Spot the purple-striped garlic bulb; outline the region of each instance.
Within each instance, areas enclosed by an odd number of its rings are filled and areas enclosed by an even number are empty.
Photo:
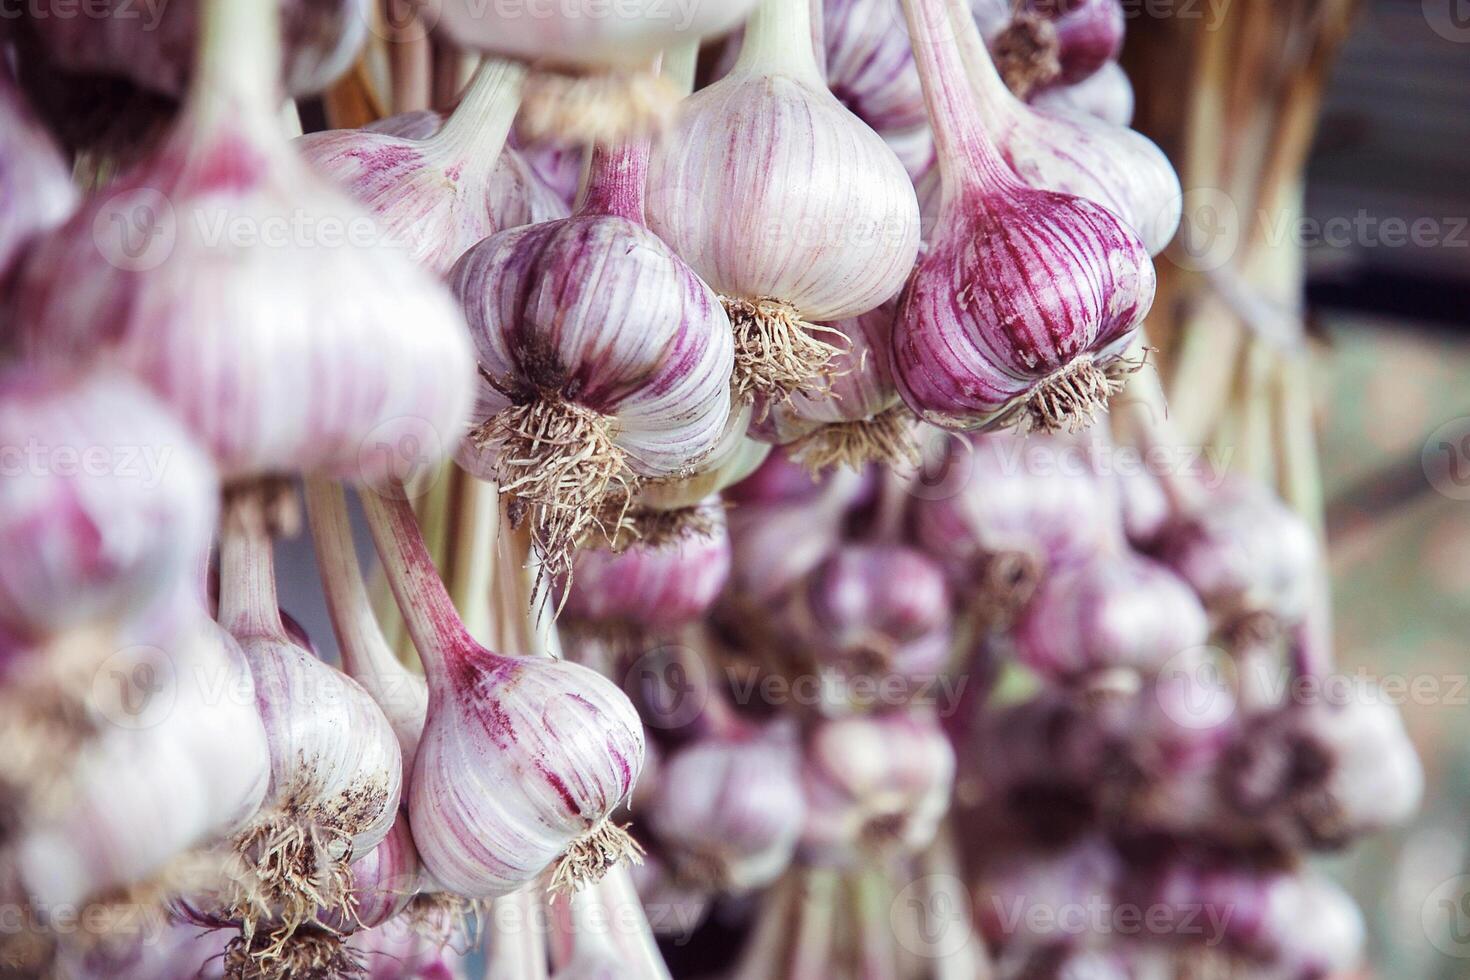
[[[437,936],[427,935],[411,911],[400,915],[379,926],[353,933],[346,942],[368,980],[467,980],[466,961],[459,944],[444,944]]]
[[[943,13],[935,4],[933,25],[941,37],[953,37],[960,46],[964,69],[951,64],[950,85],[960,85],[967,79],[975,100],[968,113],[981,120],[1008,167],[1028,186],[1073,195],[1101,204],[1130,227],[1151,256],[1160,253],[1177,232],[1182,212],[1182,195],[1177,174],[1161,150],[1143,135],[1081,114],[1044,111],[1027,105],[1012,93],[1000,75],[972,19],[955,16],[949,24],[941,20]],[[931,45],[936,34],[917,34],[916,49],[922,63],[927,36]]]
[[[326,910],[317,916],[316,923],[344,935],[380,927],[406,911],[417,895],[423,883],[423,874],[406,811],[400,808],[390,831],[374,848],[353,860],[350,869],[351,882],[346,907]]]
[[[648,70],[663,50],[723,33],[739,24],[755,4],[755,0],[737,0],[676,10],[657,0],[633,0],[613,8],[583,1],[537,11],[500,4],[487,5],[470,0],[441,0],[436,5],[439,26],[460,45],[521,60],[534,66],[518,128],[527,140],[554,140],[565,144],[611,142],[664,126],[677,103],[678,88]]]
[[[55,67],[71,73],[121,77],[146,90],[177,98],[185,95],[197,68],[194,58],[203,24],[199,2],[137,5],[130,0],[92,0],[83,14],[33,14],[26,25]],[[294,97],[311,96],[325,89],[352,65],[368,38],[374,14],[372,0],[278,0],[280,42],[283,52],[283,80],[287,93]]]
[[[0,372],[0,552],[8,557],[0,566],[0,631],[38,644],[71,631],[114,627],[170,597],[196,575],[208,554],[218,507],[218,482],[213,468],[175,418],[135,380],[115,370],[47,370],[13,364]]]
[[[802,782],[807,798],[807,816],[802,829],[800,849],[804,861],[845,866],[864,859],[864,855],[912,854],[929,844],[949,807],[955,772],[954,750],[934,720],[919,713],[899,713],[853,717],[823,722],[808,736]]]
[[[918,205],[911,183],[892,149],[828,91],[812,45],[810,5],[782,0],[764,0],[748,26],[738,62],[730,74],[687,100],[671,133],[659,145],[651,168],[649,223],[721,295],[735,329],[737,393],[781,398],[800,388],[820,387],[840,342],[817,324],[856,317],[895,297],[912,268],[919,244]]]
[[[638,850],[636,844],[610,817],[630,796],[644,760],[644,730],[632,703],[614,683],[587,667],[542,656],[506,657],[482,648],[467,632],[434,568],[407,501],[367,493],[363,498],[379,556],[426,672],[431,700],[415,763],[407,802],[414,839],[426,871],[445,890],[472,899],[509,895],[551,868],[553,889],[575,888],[596,879]]]
[[[946,668],[952,640],[950,594],[941,568],[922,553],[898,544],[844,544],[814,570],[782,618],[803,652],[812,658],[819,671],[838,680],[837,691],[851,694],[853,678],[864,676],[921,681],[937,677]],[[838,711],[864,706],[843,702],[827,706]]]
[[[61,939],[54,967],[55,975],[74,980],[223,980],[223,955],[230,936],[222,931],[208,931],[184,922],[166,922],[156,930],[146,925],[128,933],[128,942],[114,934],[101,943],[90,941],[92,937],[83,937],[78,943]]]
[[[491,479],[531,511],[534,532],[551,573],[561,571],[572,548],[607,512],[616,523],[637,481],[687,474],[721,442],[731,410],[729,385],[734,360],[729,322],[715,295],[643,221],[647,144],[629,144],[618,149],[596,148],[586,201],[571,218],[499,233],[472,248],[451,271],[450,283],[466,309],[482,375],[470,433],[460,448],[459,462],[481,479]]]
[[[206,914],[241,924],[248,940],[259,921],[265,932],[284,939],[323,911],[349,911],[352,862],[373,850],[391,832],[400,802],[403,766],[398,740],[381,709],[361,685],[308,652],[289,637],[279,616],[271,541],[259,503],[249,494],[236,494],[228,503],[221,538],[220,623],[239,641],[255,682],[255,696],[270,744],[271,779],[263,808],[231,841],[232,848],[246,863],[248,872],[220,911],[204,908]]]
[[[1059,570],[1044,579],[1011,634],[1019,661],[1053,681],[1100,682],[1120,671],[1151,674],[1175,656],[1206,643],[1210,629],[1203,605],[1188,585],[1164,565],[1121,548],[1107,548],[1077,564]]]
[[[390,647],[374,611],[357,556],[342,488],[319,477],[307,481],[306,493],[313,543],[329,614],[336,634],[343,671],[365,689],[385,715],[399,743],[403,765],[402,786],[409,786],[428,707],[428,687],[423,676],[409,669]]]
[[[775,880],[791,862],[804,819],[805,801],[800,780],[800,751],[793,732],[783,728],[756,729],[740,727],[707,735],[681,748],[665,760],[657,790],[646,816],[678,880],[710,890],[738,893],[765,886]]]
[[[1289,705],[1249,720],[1241,738],[1229,749],[1220,775],[1227,801],[1259,831],[1289,847],[1336,848],[1366,834],[1404,823],[1418,808],[1424,791],[1424,772],[1416,750],[1405,731],[1399,711],[1381,687],[1344,677],[1331,677],[1296,689],[1299,697],[1318,699]]]
[[[1201,596],[1217,630],[1230,641],[1245,643],[1275,635],[1307,619],[1322,566],[1320,546],[1312,527],[1263,485],[1238,479],[1228,480],[1165,531],[1157,550],[1161,560],[1175,570]]]
[[[1125,25],[1124,10],[1120,0],[1023,0],[1002,29],[986,37],[998,69],[1011,91],[1023,99],[1038,89],[1081,82],[1115,60],[1121,49]]]
[[[820,389],[798,389],[787,398],[761,407],[767,417],[752,429],[754,435],[786,447],[788,456],[816,473],[840,464],[857,470],[873,462],[895,465],[918,461],[913,431],[918,423],[900,399],[892,377],[891,342],[895,305],[886,304],[851,320],[825,325],[845,338],[829,363],[830,377]]]
[[[325,131],[297,138],[296,147],[317,173],[330,180],[366,207],[389,239],[407,252],[419,266],[441,276],[472,246],[507,227],[496,221],[495,175],[501,173],[506,138],[516,113],[525,70],[520,65],[491,59],[481,65],[463,100],[445,122],[426,138],[405,137],[378,129]],[[417,129],[418,119],[406,120],[406,128]]]
[[[0,286],[23,249],[36,236],[61,224],[75,209],[78,198],[68,168],[51,138],[31,114],[8,71],[0,72]],[[0,337],[0,345],[8,341]]]
[[[919,127],[927,122],[923,97],[898,0],[825,0],[823,6],[827,80],[832,92],[849,108],[875,130],[886,133]]]
[[[1116,127],[1128,127],[1132,122],[1135,106],[1135,97],[1133,87],[1125,71],[1117,63],[1110,62],[1086,79],[1077,83],[1044,89],[1032,95],[1029,101],[1032,106],[1050,115],[1088,114]]]
[[[771,445],[747,437],[755,406],[748,404],[733,408],[719,442],[697,465],[693,473],[643,482],[634,501],[634,507],[643,510],[678,511],[695,507],[709,497],[746,480],[764,464],[770,455]]]
[[[1152,303],[1156,276],[1149,256],[1133,232],[1108,209],[1088,199],[1022,185],[998,150],[964,71],[942,0],[904,0],[938,147],[942,197],[935,233],[903,296],[894,330],[894,374],[904,401],[925,420],[948,429],[997,428],[1022,421],[1046,431],[1086,425],[1121,387],[1121,376],[1136,366],[1125,357],[1137,328]]]
[[[36,244],[17,282],[15,321],[20,347],[43,359],[67,361],[103,356],[133,371],[170,405],[212,455],[226,480],[304,469],[372,480],[398,475],[405,458],[420,467],[451,448],[465,417],[473,381],[473,361],[462,319],[445,289],[390,248],[365,212],[310,172],[281,133],[275,78],[279,44],[275,4],[203,0],[200,63],[187,104],[169,137],[151,159],[87,201],[68,223]]]
[[[1016,849],[1011,841],[991,850],[979,842],[983,855],[973,888],[987,899],[977,905],[978,926],[990,948],[1013,956],[1017,950],[1032,950],[1053,946],[1076,947],[1094,944],[1100,937],[1094,932],[1083,932],[1088,925],[1105,925],[1084,919],[1063,920],[1063,907],[1110,908],[1116,885],[1124,871],[1123,861],[1107,839],[1088,835],[1054,850]]]
[[[1053,569],[1089,556],[1117,534],[1115,509],[1078,445],[1061,436],[996,434],[970,437],[966,446],[951,449],[947,465],[964,476],[956,492],[920,497],[914,505],[912,523],[916,543],[944,566],[958,595],[975,610],[1007,618],[1023,607],[1040,581]]]
[[[731,590],[738,599],[759,605],[774,601],[806,576],[837,547],[844,522],[867,488],[866,475],[845,468],[831,471],[818,480],[776,452],[751,477],[732,488],[727,496],[737,503],[728,516],[733,553]]]
[[[582,548],[575,557],[563,614],[569,622],[593,628],[629,629],[635,632],[674,630],[701,620],[724,588],[730,574],[731,548],[724,509],[717,497],[686,511],[638,512],[632,518],[641,536],[617,542],[617,547]]]
[[[31,813],[13,848],[14,864],[29,895],[40,908],[70,907],[146,881],[182,854],[232,832],[253,816],[265,797],[271,773],[271,749],[253,696],[253,678],[237,643],[197,608],[189,625],[158,641],[116,653],[108,664],[124,691],[99,686],[89,701],[97,729],[66,768],[63,789]]]

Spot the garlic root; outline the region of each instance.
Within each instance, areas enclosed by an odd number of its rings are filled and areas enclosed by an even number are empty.
[[[644,848],[623,828],[606,819],[600,826],[572,843],[556,866],[549,888],[553,892],[569,893],[600,880],[607,872],[626,861],[641,865]]]
[[[844,466],[858,472],[871,462],[891,466],[906,464],[917,466],[920,462],[920,454],[914,431],[914,417],[905,407],[898,406],[868,419],[825,425],[794,443],[789,450],[790,457],[805,466],[815,477],[834,466]]]
[[[735,338],[734,392],[742,399],[756,395],[783,400],[796,391],[820,392],[825,389],[831,359],[842,352],[840,348],[817,338],[812,332],[826,329],[804,321],[795,307],[788,303],[772,299],[750,300],[720,296],[730,320]]]

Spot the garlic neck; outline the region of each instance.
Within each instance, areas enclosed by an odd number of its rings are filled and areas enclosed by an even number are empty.
[[[228,503],[222,524],[220,554],[220,597],[218,622],[235,637],[263,637],[285,641],[288,636],[280,616],[274,572],[273,543],[267,530],[258,499],[247,492]]]
[[[521,64],[490,58],[481,65],[464,97],[432,140],[434,146],[452,160],[470,162],[485,173],[490,172],[501,154],[520,104],[522,86],[527,71]]]
[[[825,80],[813,44],[812,3],[807,0],[763,0],[747,24],[743,43],[735,68],[737,72],[779,72],[794,76],[825,90]]]
[[[278,113],[282,56],[281,49],[279,0],[202,0],[196,69],[187,102],[187,111],[198,123],[218,123],[238,115],[249,125],[267,125],[278,131]]]

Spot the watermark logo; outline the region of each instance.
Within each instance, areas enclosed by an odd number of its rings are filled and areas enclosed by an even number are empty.
[[[391,43],[416,43],[425,40],[439,23],[443,10],[443,0],[389,0],[383,4],[357,5],[361,15],[366,18],[370,30],[379,37]]]
[[[683,646],[663,646],[644,654],[631,664],[624,676],[624,689],[634,701],[646,707],[645,724],[654,729],[678,729],[693,723],[703,713],[710,691],[710,680],[704,659]]]
[[[179,679],[172,660],[163,650],[149,646],[136,646],[120,650],[108,657],[94,673],[90,701],[99,715],[117,727],[130,730],[142,730],[154,727],[168,718],[177,701]]]
[[[890,920],[896,940],[903,949],[916,956],[928,959],[943,959],[957,955],[966,947],[972,935],[970,924],[972,920],[969,896],[963,882],[951,876],[941,875],[927,875],[910,883],[897,893],[890,909]]]
[[[1427,896],[1421,908],[1421,924],[1426,936],[1433,947],[1446,956],[1457,959],[1470,959],[1470,875],[1460,875],[1442,883]]]
[[[381,422],[370,431],[360,444],[357,463],[361,478],[381,495],[390,499],[407,500],[421,497],[429,492],[443,476],[443,469],[438,462],[444,458],[446,448],[436,427],[426,420],[415,416],[401,416]]]
[[[1432,432],[1426,441],[1421,452],[1421,463],[1426,479],[1437,492],[1451,499],[1461,501],[1470,500],[1470,416],[1463,416],[1444,423]]]
[[[115,268],[132,272],[145,272],[158,268],[172,256],[178,237],[178,221],[174,206],[164,194],[151,188],[140,188],[115,194],[104,202],[93,219],[93,240],[103,258]]]
[[[1201,187],[1184,191],[1180,203],[1182,219],[1180,229],[1167,255],[1176,265],[1188,271],[1206,272],[1222,268],[1233,260],[1244,238],[1244,227],[1241,212],[1232,197],[1219,188]]]
[[[1470,43],[1470,0],[1423,0],[1423,13],[1426,22],[1435,33],[1446,40],[1458,43]]]

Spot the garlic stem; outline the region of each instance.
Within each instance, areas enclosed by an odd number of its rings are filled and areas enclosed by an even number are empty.
[[[252,494],[242,493],[228,501],[221,531],[219,624],[236,637],[252,636],[286,640],[287,634],[280,616],[274,573],[273,542],[267,530],[259,499]]]
[[[889,913],[891,902],[890,890],[885,874],[877,869],[865,869],[858,872],[852,884],[856,914],[856,931],[860,937],[861,951],[861,964],[858,973],[860,980],[897,980],[898,972]]]
[[[496,540],[501,528],[501,520],[498,488],[462,472],[455,474],[462,482],[459,505],[460,519],[457,530],[461,544],[451,562],[450,579],[453,598],[467,629],[476,640],[486,644],[490,643],[491,612],[490,605],[492,582],[495,572]]]
[[[961,54],[945,13],[946,0],[902,0],[920,79],[934,136],[941,179],[947,197],[952,197],[967,186],[1012,186],[1019,183],[984,126],[976,89],[970,84]]]
[[[613,941],[628,960],[628,966],[637,968],[633,975],[643,980],[671,980],[671,975],[660,951],[635,888],[627,863],[622,863],[610,870],[595,887],[605,903],[609,921],[614,924]]]
[[[475,647],[429,554],[411,508],[407,501],[366,490],[361,497],[373,538],[392,590],[415,646],[423,662],[431,690],[441,687],[446,681],[447,658],[455,651]]]
[[[469,161],[488,170],[501,153],[520,104],[521,88],[527,73],[525,67],[517,63],[496,59],[487,59],[480,67],[462,100],[449,117],[440,131],[432,139],[436,146],[454,158]]]
[[[797,918],[798,926],[786,975],[789,980],[819,980],[827,976],[835,954],[834,947],[838,877],[833,869],[813,868],[804,872]]]
[[[825,82],[812,41],[812,5],[804,0],[763,0],[748,23],[735,71],[777,70],[824,88]]]
[[[693,91],[696,79],[699,50],[700,46],[698,42],[690,42],[671,47],[662,54],[661,75],[676,87],[681,97],[688,97]]]
[[[204,0],[201,11],[200,38],[196,72],[185,110],[203,121],[215,121],[227,116],[241,116],[247,123],[276,125],[281,57],[279,0]]]
[[[578,210],[578,214],[618,216],[641,225],[645,224],[645,199],[650,151],[648,139],[634,138],[614,147],[596,145],[590,155],[585,198]]]
[[[948,22],[946,36],[955,38],[964,69],[954,78],[968,82],[977,99],[985,120],[997,127],[1004,125],[1014,113],[1018,101],[997,69],[967,0],[937,0],[948,5]]]
[[[493,935],[487,949],[485,980],[547,980],[546,950],[543,933],[540,928],[539,887],[532,884],[494,902],[490,913]]]

